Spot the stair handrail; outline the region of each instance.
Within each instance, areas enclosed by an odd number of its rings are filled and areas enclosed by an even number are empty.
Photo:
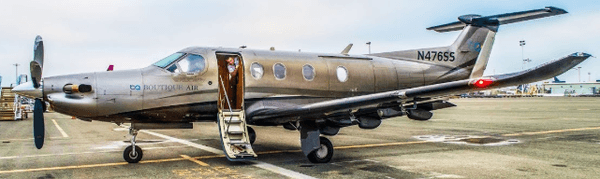
[[[223,87],[225,97],[231,114],[233,112],[232,109],[232,105],[231,107],[230,101],[227,94],[227,90],[226,90],[221,76],[219,74],[219,80],[221,84],[222,89]],[[231,121],[233,117],[233,115],[230,115],[230,118],[228,122],[227,121],[227,125],[226,132],[229,132],[229,129]]]

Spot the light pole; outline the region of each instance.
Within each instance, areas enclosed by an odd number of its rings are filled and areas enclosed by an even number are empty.
[[[16,76],[15,80],[16,78],[15,85],[19,85],[17,83],[19,77],[18,76],[18,68],[19,64],[17,63],[13,64],[15,67],[15,78]]]
[[[524,58],[524,47],[526,44],[525,40],[521,40],[520,42],[519,40],[519,43],[522,48],[522,54],[523,64],[522,69],[523,71],[525,67],[526,69],[526,65],[527,63],[532,61],[532,60],[528,58]]]
[[[591,82],[591,72],[588,72],[588,82]]]
[[[521,40],[520,42],[519,40],[519,45],[521,46],[522,50],[522,58],[524,62],[523,63],[522,71],[524,68],[525,63],[524,52],[524,47],[526,44],[525,40]]]
[[[369,54],[371,54],[371,42],[370,41],[365,44],[368,45]]]

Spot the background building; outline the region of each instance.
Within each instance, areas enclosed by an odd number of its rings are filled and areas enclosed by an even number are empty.
[[[600,94],[599,89],[600,91],[600,80],[595,81],[597,82],[592,82],[570,83],[546,83],[542,84],[545,91],[545,94],[547,94],[551,96],[557,96],[580,95],[589,95]]]

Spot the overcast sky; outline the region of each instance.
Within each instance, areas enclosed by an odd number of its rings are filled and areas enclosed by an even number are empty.
[[[372,52],[380,52],[450,45],[457,37],[460,32],[438,33],[424,29],[428,27],[456,21],[458,16],[468,14],[492,15],[553,6],[567,10],[569,14],[531,21],[500,26],[485,75],[520,71],[523,67],[519,40],[526,40],[524,56],[533,60],[527,68],[577,52],[584,52],[600,56],[600,3],[596,1],[465,1],[345,1],[285,1],[281,0],[263,1],[117,1],[108,0],[92,1],[0,1],[0,73],[3,87],[15,82],[15,63],[21,64],[18,68],[20,74],[29,74],[29,63],[32,58],[33,43],[36,35],[40,35],[44,38],[45,58],[43,76],[48,76],[95,71],[104,71],[111,64],[115,65],[115,70],[130,69],[144,67],[174,52],[189,46],[237,47],[244,45],[256,49],[267,49],[274,46],[276,50],[338,53],[349,43],[355,44],[350,54],[365,54],[369,52],[365,42],[372,41]],[[581,63],[581,81],[588,81],[588,71],[593,81],[600,79],[600,62],[596,57]],[[575,82],[579,79],[576,69],[559,76],[562,81]]]

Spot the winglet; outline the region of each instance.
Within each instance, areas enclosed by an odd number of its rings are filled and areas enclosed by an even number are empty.
[[[114,65],[109,65],[108,69],[106,70],[109,71],[113,71]]]
[[[351,42],[347,47],[346,45],[346,47],[341,53],[341,54],[345,55],[349,55],[348,54],[351,49],[353,45]]]

